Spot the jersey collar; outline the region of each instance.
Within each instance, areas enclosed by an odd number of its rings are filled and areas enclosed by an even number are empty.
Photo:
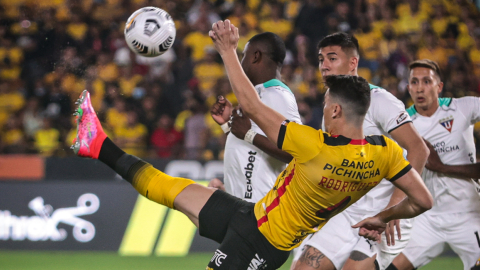
[[[278,79],[272,79],[268,81],[261,84],[256,85],[255,88],[260,95],[261,90],[266,89],[264,88],[274,87],[276,86],[281,87],[291,92],[290,88]]]
[[[456,109],[456,104],[454,103],[452,103],[452,98],[438,98],[439,104],[439,108],[443,109],[444,111],[453,110],[455,111]],[[408,114],[411,116],[413,116],[418,113],[415,107],[415,105],[413,105],[407,109]],[[438,108],[437,109],[438,111]]]

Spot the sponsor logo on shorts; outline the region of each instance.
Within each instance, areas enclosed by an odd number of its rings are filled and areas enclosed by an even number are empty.
[[[405,120],[407,119],[408,114],[406,112],[402,112],[396,119],[396,121],[397,125],[401,123]]]
[[[454,120],[452,116],[449,116],[449,117],[442,119],[439,120],[439,122],[445,129],[451,133],[452,128],[453,126],[453,122]]]
[[[260,258],[258,254],[255,254],[255,256],[250,263],[249,268],[248,266],[247,270],[257,270],[266,269],[267,266],[266,261],[265,259],[261,258]]]
[[[227,256],[228,255],[224,253],[218,249],[217,249],[210,262],[215,262],[215,263],[219,268],[222,263],[222,259],[223,261]]]

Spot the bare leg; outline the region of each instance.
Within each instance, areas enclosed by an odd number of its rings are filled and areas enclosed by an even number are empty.
[[[392,264],[399,270],[413,270],[414,268],[414,266],[412,264],[406,257],[403,253],[401,253],[393,260]]]
[[[372,256],[374,257],[369,257],[363,253],[358,251],[353,251],[342,269],[345,270],[374,270],[376,269],[375,264],[376,255]]]
[[[336,269],[332,262],[321,252],[317,249],[313,247],[306,245],[304,250],[302,254],[298,260],[293,267],[294,270],[316,270],[320,269],[325,270],[336,270]]]
[[[199,226],[198,217],[201,210],[211,196],[217,189],[215,188],[210,188],[197,184],[192,184],[187,186],[184,190],[177,195],[174,201],[174,205],[175,209],[185,214],[197,227]]]

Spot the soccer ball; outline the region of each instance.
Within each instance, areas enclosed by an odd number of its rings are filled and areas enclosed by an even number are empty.
[[[165,11],[159,8],[153,7],[144,7],[134,12],[127,20],[124,32],[125,38],[128,45],[131,50],[140,55],[148,57],[153,57],[158,56],[166,52],[172,45],[175,39],[176,34],[176,30],[174,22],[171,16]]]

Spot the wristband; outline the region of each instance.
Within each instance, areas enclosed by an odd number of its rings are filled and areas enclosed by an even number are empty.
[[[226,133],[230,132],[230,128],[228,122],[225,123],[220,126],[224,133]]]
[[[250,129],[250,131],[249,129],[245,135],[244,140],[250,143],[251,144],[253,144],[254,137],[255,137],[257,133],[254,130]]]

